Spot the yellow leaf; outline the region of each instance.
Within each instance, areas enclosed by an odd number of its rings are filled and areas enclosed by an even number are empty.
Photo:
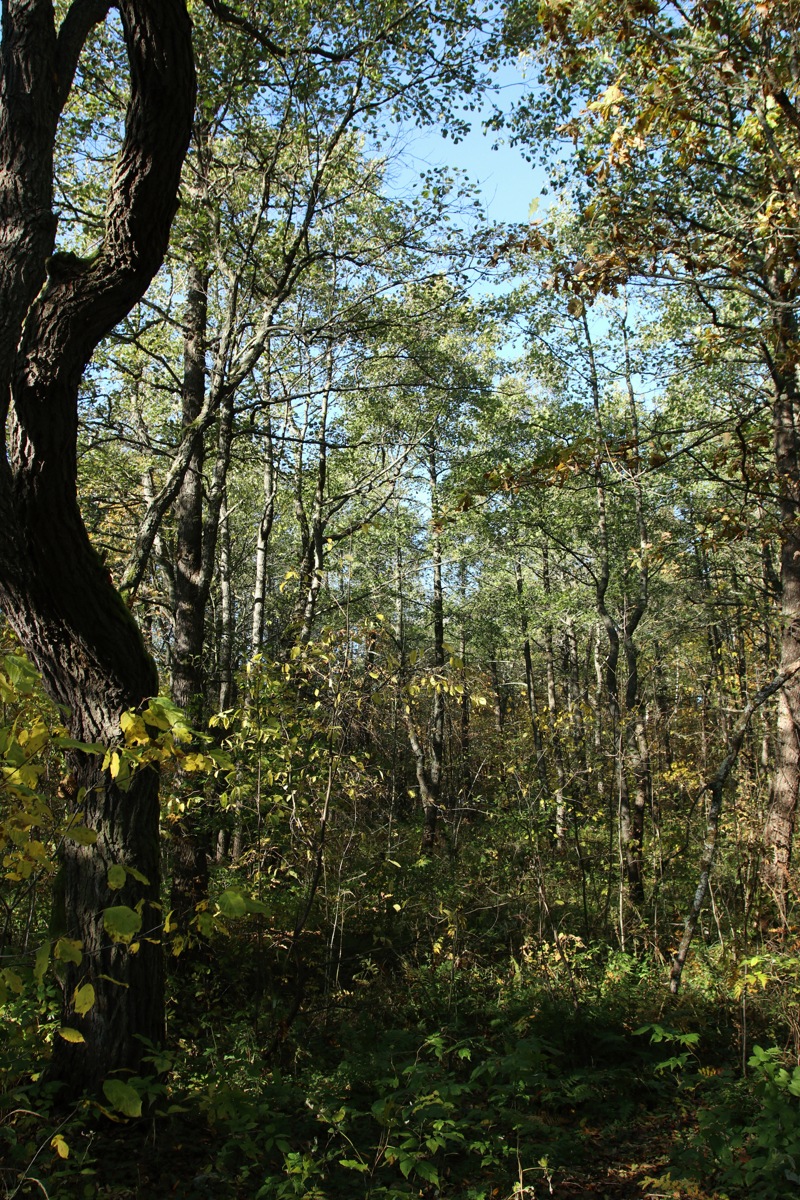
[[[69,1156],[69,1146],[61,1134],[56,1134],[51,1140],[50,1145],[56,1152],[61,1159],[67,1159]]]
[[[62,1027],[58,1030],[58,1034],[68,1043],[81,1044],[85,1042],[84,1036],[78,1031],[69,1027]]]
[[[81,987],[75,989],[73,999],[74,1009],[77,1015],[85,1015],[94,1005],[96,996],[94,987],[90,984],[86,984]]]
[[[615,82],[607,88],[598,98],[587,106],[588,110],[598,112],[605,116],[609,113],[612,108],[622,103],[625,98],[624,94]]]

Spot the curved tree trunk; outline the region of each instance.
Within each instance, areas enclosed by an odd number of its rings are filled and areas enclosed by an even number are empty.
[[[0,464],[0,604],[57,702],[69,708],[71,732],[81,740],[111,744],[119,737],[119,717],[157,691],[157,676],[138,629],[88,538],[77,497],[77,397],[82,373],[98,343],[142,296],[165,255],[196,92],[190,26],[183,0],[118,0],[132,78],[125,137],[108,196],[104,242],[92,260],[54,254],[53,161],[56,125],[86,36],[111,5],[75,0],[57,33],[51,3],[3,4],[3,37],[0,46],[0,393],[9,441]],[[76,805],[98,837],[92,848],[67,843],[63,866],[65,931],[83,943],[83,962],[67,968],[64,1021],[84,1035],[83,1045],[57,1039],[54,1071],[73,1091],[95,1086],[113,1070],[137,1067],[145,1050],[141,1037],[157,1043],[162,1038],[164,1017],[160,934],[157,776],[143,771],[124,795],[100,769],[98,757],[78,755],[75,762]],[[103,909],[120,904],[141,907],[142,927],[138,954],[110,942],[103,929]],[[121,863],[147,878],[112,893],[107,886],[107,868]],[[71,1012],[74,987],[91,981],[97,1000],[83,1018]]]

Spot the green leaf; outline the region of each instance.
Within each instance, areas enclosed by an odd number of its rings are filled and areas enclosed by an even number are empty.
[[[192,920],[194,924],[201,936],[210,937],[214,931],[214,919],[211,913],[207,912],[201,912]]]
[[[86,827],[78,825],[70,828],[65,835],[70,840],[85,846],[97,844],[98,836],[97,832]]]
[[[88,743],[66,736],[55,736],[51,740],[53,746],[63,749],[73,749],[89,754],[98,754],[105,753],[106,748],[100,743]]]
[[[423,1179],[438,1186],[439,1181],[438,1172],[435,1166],[431,1163],[424,1160],[418,1160],[415,1165],[416,1174]]]
[[[131,877],[145,886],[149,886],[150,881],[146,876],[135,868],[127,866],[126,865],[125,870]]]
[[[110,867],[107,874],[107,883],[110,890],[117,890],[123,887],[126,881],[126,872],[125,867],[119,864],[115,864]]]
[[[223,892],[217,899],[217,905],[221,914],[225,917],[232,918],[237,918],[245,915],[248,910],[248,905],[246,899],[238,890],[230,888]]]
[[[24,986],[22,980],[16,972],[10,968],[6,968],[0,974],[6,986],[13,994],[20,995],[24,992]]]
[[[81,940],[65,938],[59,938],[54,949],[54,957],[60,961],[73,963],[80,965],[82,958],[82,945]]]
[[[105,909],[103,914],[104,922],[104,928],[113,941],[129,943],[142,927],[142,918],[139,913],[127,906],[118,906]]]
[[[130,987],[129,983],[117,979],[107,974],[101,974],[97,977],[106,981],[126,989]]]
[[[35,688],[39,680],[38,672],[26,659],[12,654],[6,654],[3,661],[3,667],[11,683],[21,695],[30,694]]]
[[[73,998],[73,1004],[75,1013],[80,1016],[84,1015],[93,1007],[96,998],[94,986],[90,984],[86,984],[77,989],[76,987]]]
[[[33,970],[34,978],[38,984],[42,983],[45,974],[49,963],[50,955],[50,943],[45,943],[37,949],[35,956],[34,971]]]
[[[111,1078],[104,1081],[103,1086],[103,1091],[108,1101],[114,1109],[130,1117],[140,1117],[142,1112],[142,1100],[137,1091],[130,1085],[121,1080]]]

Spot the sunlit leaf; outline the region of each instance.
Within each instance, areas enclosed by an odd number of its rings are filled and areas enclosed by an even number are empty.
[[[69,1043],[77,1044],[81,1044],[85,1042],[83,1034],[71,1027],[62,1027],[57,1030],[60,1037]]]
[[[50,1145],[61,1159],[67,1159],[69,1156],[69,1146],[61,1134],[56,1134],[51,1140]]]
[[[94,988],[92,984],[88,983],[76,989],[73,996],[73,1007],[77,1015],[83,1016],[93,1007],[96,997]]]

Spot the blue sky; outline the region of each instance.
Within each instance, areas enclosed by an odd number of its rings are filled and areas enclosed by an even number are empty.
[[[499,90],[485,102],[481,112],[474,114],[472,131],[461,141],[455,144],[435,127],[417,131],[409,138],[404,156],[409,174],[413,172],[415,164],[420,172],[428,166],[449,166],[465,171],[472,180],[480,185],[480,192],[490,220],[523,223],[529,220],[532,201],[540,197],[548,181],[539,168],[526,161],[521,151],[509,145],[506,139],[494,132],[483,133],[482,124],[496,106],[507,111],[531,84],[526,80],[522,69],[514,64],[505,64],[494,78]],[[547,202],[543,196],[540,210]]]

